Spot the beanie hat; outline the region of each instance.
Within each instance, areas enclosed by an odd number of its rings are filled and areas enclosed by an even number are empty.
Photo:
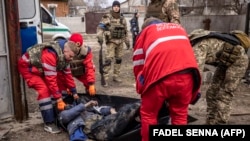
[[[69,39],[71,41],[75,42],[77,46],[80,46],[78,47],[82,46],[83,42],[83,38],[81,34],[77,33],[73,33]]]
[[[81,55],[86,55],[88,50],[86,46],[83,45],[83,38],[81,34],[77,33],[73,33],[69,39],[71,41],[75,43],[77,47],[78,46],[80,49],[80,50],[79,54],[77,54],[78,56],[80,54]]]
[[[114,1],[112,5],[112,7],[116,6],[120,7],[120,2],[118,1]]]
[[[151,18],[147,18],[144,22],[142,26],[142,30],[148,26],[152,24],[163,23],[160,19],[153,17],[149,17]]]

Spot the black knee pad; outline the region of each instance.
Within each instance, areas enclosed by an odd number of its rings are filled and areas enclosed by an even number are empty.
[[[112,60],[109,59],[105,60],[105,64],[103,65],[107,66],[111,65],[111,61]]]
[[[122,60],[121,58],[117,58],[115,61],[116,64],[121,64]]]

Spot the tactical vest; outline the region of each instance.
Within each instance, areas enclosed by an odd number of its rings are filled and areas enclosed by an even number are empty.
[[[156,0],[158,1],[151,3],[153,2],[149,3],[149,4],[146,11],[145,19],[150,17],[154,17],[160,19],[164,22],[170,22],[170,21],[162,12],[162,7],[165,1],[166,0]]]
[[[225,34],[217,32],[212,32],[207,30],[199,29],[198,30],[194,30],[189,36],[190,41],[192,46],[193,46],[197,43],[203,40],[205,40],[209,38],[215,38],[224,41],[224,43],[222,48],[217,54],[216,52],[216,56],[220,62],[221,67],[222,66],[226,66],[227,67],[234,63],[239,57],[241,53],[240,44],[239,40],[237,39],[233,36],[229,34]]]
[[[61,70],[65,69],[68,64],[65,60],[64,57],[64,55],[61,48],[60,48],[58,43],[54,41],[50,42],[48,42],[35,45],[27,49],[27,52],[29,55],[30,64],[37,67],[37,68],[42,68],[41,56],[42,50],[46,48],[50,48],[54,49],[57,54],[58,57],[57,62],[57,67],[56,65],[57,70]],[[41,70],[43,69],[39,69]]]
[[[124,22],[126,22],[123,16],[122,16],[118,19],[113,18],[111,15],[109,15],[110,19],[110,26],[108,27],[110,32],[110,37],[114,39],[121,39],[125,37],[126,31]]]
[[[229,43],[225,42],[223,45],[223,49],[219,52],[216,55],[216,56],[219,60],[221,64],[222,65],[227,67],[233,64],[239,57],[241,53],[240,46],[241,45],[233,45]]]
[[[70,65],[71,71],[73,76],[76,77],[83,75],[85,72],[85,67],[83,63],[85,57],[80,57],[76,56],[76,58],[75,56],[71,62],[70,61]]]

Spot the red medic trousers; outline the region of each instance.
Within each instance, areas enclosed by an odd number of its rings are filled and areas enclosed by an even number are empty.
[[[21,58],[20,57],[18,64],[18,69],[19,73],[20,73],[27,83],[27,84],[30,88],[34,88],[37,91],[38,95],[37,100],[43,99],[46,98],[51,98],[50,93],[48,88],[43,77],[37,68],[32,66],[24,60]]]
[[[148,141],[149,139],[149,125],[156,125],[158,121],[157,122],[158,113],[162,107],[163,104],[165,100],[166,100],[169,106],[169,110],[170,114],[171,122],[172,125],[187,125],[188,107],[192,97],[193,82],[193,78],[191,73],[183,73],[185,74],[178,73],[174,73],[164,78],[158,82],[152,85],[146,92],[141,95],[141,100],[142,100],[140,112],[141,116],[141,125],[142,125],[141,129],[142,141]]]

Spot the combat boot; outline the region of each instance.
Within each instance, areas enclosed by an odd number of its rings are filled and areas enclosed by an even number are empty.
[[[117,76],[115,77],[113,77],[113,81],[116,82],[121,83],[123,81]]]
[[[104,87],[108,87],[108,84],[106,80],[102,85]]]
[[[216,120],[214,119],[207,118],[206,121],[206,123],[204,124],[209,125],[216,125]]]

